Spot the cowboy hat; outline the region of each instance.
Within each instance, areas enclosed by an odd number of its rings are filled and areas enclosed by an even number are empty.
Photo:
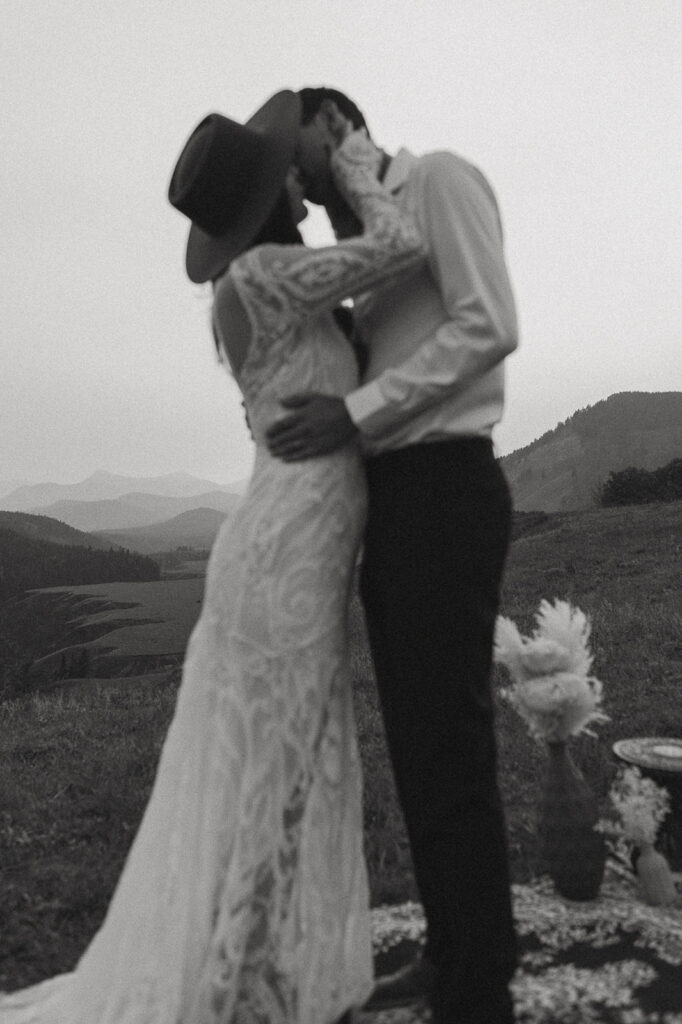
[[[274,94],[244,125],[212,112],[198,124],[185,144],[171,177],[168,193],[169,202],[192,221],[186,250],[186,269],[191,280],[198,283],[213,279],[223,272],[232,259],[245,250],[255,238],[274,208],[293,158],[300,122],[301,103],[297,94],[287,89]]]

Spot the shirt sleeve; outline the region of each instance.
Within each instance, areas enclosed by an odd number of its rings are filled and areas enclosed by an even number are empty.
[[[466,388],[469,383],[492,368],[518,346],[515,306],[504,258],[501,226],[495,196],[480,171],[449,153],[434,153],[421,159],[417,169],[417,218],[426,245],[429,268],[449,318],[425,339],[413,355],[399,365],[387,369],[374,380],[350,393],[345,400],[350,416],[361,431],[370,436],[378,436],[415,415]]]

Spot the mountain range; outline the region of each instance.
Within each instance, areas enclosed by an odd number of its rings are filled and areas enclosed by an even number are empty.
[[[72,484],[47,483],[23,484],[1,497],[2,508],[9,511],[27,511],[45,508],[59,501],[100,501],[116,499],[134,492],[168,497],[193,496],[215,491],[223,491],[229,493],[240,493],[243,485],[239,483],[225,486],[209,480],[198,478],[184,472],[180,472],[151,477],[129,477],[98,470],[86,479]]]
[[[594,506],[599,488],[611,474],[632,466],[652,471],[682,456],[682,392],[621,392],[577,412],[530,444],[500,459],[510,483],[515,511],[567,511]],[[146,478],[130,477],[99,471],[77,484],[48,483],[21,485],[0,499],[1,508],[59,520],[74,529],[97,535],[103,543],[121,544],[139,552],[162,551],[176,546],[209,547],[224,517],[233,511],[245,487],[244,481],[225,486],[181,472]]]
[[[510,484],[515,510],[554,512],[588,508],[596,503],[598,489],[612,473],[631,467],[654,470],[682,456],[682,391],[657,393],[637,392],[619,393],[577,412],[530,444],[502,458],[501,462]]]
[[[62,521],[77,529],[87,531],[114,531],[159,523],[185,512],[200,508],[212,509],[225,515],[231,512],[240,500],[240,495],[224,491],[213,490],[208,492],[186,496],[167,496],[138,492],[129,493],[117,498],[97,501],[61,500],[41,508],[40,513]],[[31,512],[39,511],[32,508]]]

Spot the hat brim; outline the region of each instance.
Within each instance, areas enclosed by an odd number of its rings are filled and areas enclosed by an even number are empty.
[[[246,122],[246,126],[263,134],[267,156],[259,167],[245,201],[233,218],[228,231],[219,236],[210,235],[193,223],[189,233],[186,255],[186,268],[189,278],[196,283],[203,283],[220,275],[234,258],[246,249],[259,232],[274,207],[284,183],[294,155],[300,125],[301,103],[299,96],[291,90],[283,90],[273,96]]]

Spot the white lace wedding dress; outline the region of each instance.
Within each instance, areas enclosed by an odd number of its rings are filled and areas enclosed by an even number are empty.
[[[237,259],[216,291],[215,318],[219,338],[230,327],[220,321],[221,287],[235,287],[253,328],[247,356],[237,375],[257,445],[255,468],[246,496],[217,537],[209,562],[202,613],[189,641],[175,714],[164,745],[151,797],[102,926],[73,971],[0,999],[0,1022],[10,1024],[328,1024],[371,994],[372,972],[367,883],[363,856],[360,769],[351,702],[346,621],[350,583],[365,516],[365,485],[359,453],[352,445],[333,455],[290,465],[272,458],[262,442],[264,429],[282,413],[279,397],[309,389],[341,396],[356,385],[355,357],[330,312],[336,302],[405,271],[422,258],[418,236],[375,179],[370,148],[354,134],[334,158],[334,174],[366,226],[364,236],[323,250],[264,245]]]

